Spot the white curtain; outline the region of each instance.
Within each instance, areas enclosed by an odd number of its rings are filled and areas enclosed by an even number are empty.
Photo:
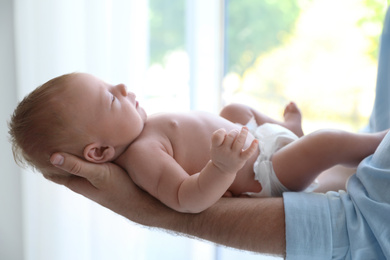
[[[66,73],[77,71],[91,73],[111,83],[126,83],[141,99],[147,95],[143,87],[148,66],[148,1],[127,0],[15,0],[12,7],[14,19],[15,55],[15,68],[17,91],[17,99],[19,100],[39,85],[56,76]],[[21,174],[21,216],[23,241],[19,241],[23,252],[16,256],[29,260],[55,260],[142,259],[215,259],[215,246],[197,241],[169,235],[163,232],[145,229],[78,195],[64,188],[47,181],[38,173],[23,170]],[[218,87],[203,89],[216,95]],[[209,1],[193,1],[195,6],[202,2],[205,7]],[[220,1],[215,1],[213,5],[208,6],[218,7]],[[217,46],[212,44],[211,51],[217,51]],[[210,80],[210,84],[216,84],[215,78]],[[201,66],[197,60],[196,66]]]
[[[0,161],[1,168],[0,195],[0,259],[22,259],[23,255],[22,232],[23,232],[22,221],[21,189],[20,184],[21,180],[19,171],[12,158],[11,146],[7,137],[7,123],[16,103],[15,78],[15,71],[13,29],[13,23],[12,0],[7,1],[0,1],[0,33],[1,37],[0,46],[0,76],[1,80],[0,89]]]
[[[21,0],[14,3],[15,21],[16,66],[19,99],[39,85],[51,78],[68,72],[79,71],[91,73],[113,83],[125,82],[137,93],[147,65],[147,6],[145,1],[81,1],[77,0],[51,1],[33,1]],[[115,259],[140,259],[146,244],[147,232],[105,209],[90,202],[84,198],[45,180],[38,174],[22,172],[22,188],[24,239],[24,251],[25,259]]]

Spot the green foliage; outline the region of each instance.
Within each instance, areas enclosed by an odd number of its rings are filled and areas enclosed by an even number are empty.
[[[227,31],[226,39],[227,55],[226,60],[228,65],[227,71],[232,72],[236,72],[242,75],[246,69],[252,66],[257,57],[283,44],[291,35],[297,20],[300,14],[302,6],[311,2],[310,0],[226,0],[227,6]],[[185,48],[186,8],[186,0],[172,0],[168,1],[154,0],[149,0],[150,10],[150,57],[151,63],[161,63],[166,55],[171,51]],[[358,25],[363,29],[372,26],[381,26],[383,22],[385,13],[385,2],[382,0],[363,0],[368,9],[367,15],[359,21]],[[377,49],[380,32],[367,35],[367,38],[372,42],[369,52],[373,58],[377,58]]]
[[[227,10],[228,20],[227,42],[228,50],[228,70],[243,73],[255,60],[258,56],[283,43],[290,33],[299,14],[300,10],[298,4],[299,0],[285,0],[281,1],[273,0],[231,0],[227,1],[228,11]],[[170,51],[185,48],[186,0],[172,0],[168,2],[159,0],[149,0],[150,10],[150,55],[151,63],[162,62],[165,55]]]
[[[149,0],[150,32],[150,63],[162,63],[164,58],[169,51],[185,48],[185,23],[186,21],[185,16],[186,0],[172,0],[168,1],[156,0]]]
[[[364,30],[364,28],[382,28],[386,10],[386,1],[388,7],[390,0],[365,0],[363,1],[367,8],[367,13],[362,19],[358,21],[358,26]],[[367,32],[367,37],[371,43],[371,45],[368,51],[369,55],[374,59],[377,59],[378,53],[378,48],[380,35],[381,31],[377,30],[373,32]]]
[[[228,18],[227,29],[227,51],[228,71],[241,74],[249,67],[253,64],[257,57],[273,48],[284,43],[291,32],[300,13],[299,0],[285,0],[281,1],[275,0],[267,0],[263,1],[253,0],[229,0],[227,6],[227,14]]]

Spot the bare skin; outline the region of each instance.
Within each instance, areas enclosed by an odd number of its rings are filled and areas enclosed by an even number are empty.
[[[142,132],[126,151],[115,162],[127,169],[132,179],[141,187],[168,205],[180,211],[188,211],[182,204],[196,205],[189,211],[194,212],[200,212],[217,201],[222,195],[229,196],[239,196],[246,192],[260,192],[262,188],[260,183],[254,179],[253,165],[259,154],[259,150],[253,136],[249,132],[240,140],[241,135],[236,133],[242,128],[233,122],[229,110],[239,112],[238,117],[241,124],[246,124],[253,116],[259,125],[271,121],[294,131],[299,135],[304,135],[301,126],[301,114],[295,103],[290,103],[286,108],[284,114],[285,122],[273,120],[254,110],[250,110],[246,107],[227,106],[221,113],[221,117],[199,112],[188,114],[162,114],[148,117]],[[229,157],[230,153],[223,154],[219,160],[215,159],[221,151],[216,152],[213,156],[215,138],[220,144],[226,142],[231,137],[232,147],[238,141],[244,143],[238,150],[244,149],[243,153],[252,149],[248,157],[236,168],[234,163],[226,164],[234,161],[233,157]],[[204,174],[211,168],[215,168],[222,172],[216,177]],[[187,194],[180,191],[185,188],[190,185],[201,188],[197,193],[190,187],[191,193]],[[192,185],[188,179],[197,183]],[[179,200],[175,198],[179,192]]]
[[[207,209],[198,214],[182,214],[165,206],[145,192],[139,189],[122,169],[113,163],[97,164],[85,162],[74,156],[62,153],[52,155],[51,162],[58,167],[75,175],[68,177],[52,177],[52,181],[62,184],[74,191],[83,195],[137,223],[149,226],[167,229],[197,237],[240,249],[285,256],[285,235],[283,198],[248,199],[234,198],[236,199],[223,198]],[[300,110],[291,109],[286,106],[285,122],[278,122],[274,120],[270,122],[282,124],[290,123],[296,126],[296,122],[300,120],[300,116],[293,114]],[[254,116],[259,124],[264,123],[269,119],[261,114],[252,113],[250,109],[244,106],[233,105],[236,112],[238,107],[250,118]],[[220,113],[229,119],[229,106]],[[250,181],[254,180],[251,175]]]
[[[190,176],[194,176],[194,181],[198,178],[204,169],[212,168],[214,164],[210,164],[211,152],[211,137],[214,132],[222,128],[228,133],[241,131],[241,127],[221,117],[217,118],[207,113],[193,113],[189,114],[166,114],[149,117],[141,134],[137,139],[115,162],[127,169],[135,183],[170,206],[178,210],[187,210],[175,202],[176,195],[182,184]],[[220,185],[227,185],[228,189],[235,197],[247,190],[257,192],[261,190],[261,185],[253,180],[253,164],[258,155],[258,149],[256,145],[255,151],[238,171],[233,170],[231,177],[226,176],[230,172],[222,171],[220,177]],[[198,194],[182,195],[197,202],[210,199],[211,195],[204,192]],[[255,139],[249,132],[244,143],[244,149],[248,148]],[[216,198],[215,203],[226,191],[225,187]],[[209,181],[203,181],[202,186],[208,185]],[[210,188],[210,190],[216,190],[216,187]]]
[[[215,132],[222,127],[229,133],[233,131],[239,132],[240,127],[230,121],[229,113],[224,109],[222,113],[228,120],[203,113],[194,113],[190,115],[174,114],[166,114],[149,118],[142,132],[138,138],[116,162],[127,170],[132,178],[137,184],[168,205],[178,210],[183,210],[172,202],[171,198],[176,198],[178,188],[189,175],[196,177],[204,171],[213,166],[209,160],[216,161],[210,152],[210,136],[215,136]],[[372,134],[355,134],[334,130],[316,132],[301,138],[278,151],[273,155],[272,160],[275,172],[282,184],[292,191],[299,191],[305,189],[323,171],[337,164],[344,164],[350,166],[356,166],[364,158],[373,153],[387,132]],[[214,204],[225,191],[224,185],[230,185],[225,194],[232,194],[232,196],[239,196],[246,192],[260,192],[262,188],[260,183],[254,180],[253,165],[259,154],[258,147],[256,152],[247,160],[241,169],[236,172],[233,166],[226,167],[223,171],[224,176],[216,176],[217,180],[208,179],[203,181],[203,190],[183,196],[189,199],[191,205],[198,205],[202,200],[208,201],[206,205],[210,205],[211,195],[204,190],[215,191]],[[299,135],[304,135],[301,126],[301,113],[294,103],[290,103],[285,109],[284,122],[273,121],[291,129]],[[244,113],[249,118],[254,116],[260,125],[268,119],[258,113],[249,110]],[[255,139],[249,132],[243,149],[247,149]],[[224,179],[231,168],[233,175],[228,179]],[[244,116],[240,116],[241,122],[250,121]],[[199,211],[204,210],[207,206],[200,206]],[[227,158],[223,157],[228,163],[232,160]],[[238,111],[237,106],[233,110]],[[158,179],[158,182],[150,181]],[[218,186],[222,188],[218,192]],[[196,181],[202,182],[200,178]],[[216,168],[221,169],[222,165]],[[138,174],[142,172],[142,177]],[[187,133],[191,133],[190,137]]]
[[[322,182],[317,190],[324,192],[331,190],[345,189],[345,182],[349,176],[353,174],[356,166],[366,157],[373,153],[388,131],[388,130],[377,133],[369,134],[358,134],[335,130],[321,130],[303,137],[303,131],[301,125],[302,116],[300,111],[296,104],[292,102],[286,106],[284,113],[284,122],[279,122],[264,115],[244,105],[236,104],[226,107],[221,111],[221,115],[231,121],[243,124],[253,117],[259,125],[266,123],[275,123],[283,126],[289,129],[301,138],[276,152],[272,158],[273,167],[278,178],[289,190],[296,191],[300,191],[304,189],[309,185],[322,173],[325,172],[320,178]],[[331,176],[336,172],[337,176]]]
[[[285,107],[283,123],[276,121],[248,107],[240,105],[229,105],[223,109],[220,116],[202,112],[180,113],[164,113],[147,116],[145,111],[139,104],[134,93],[128,92],[124,84],[111,85],[89,74],[79,73],[73,75],[64,87],[65,94],[58,102],[74,104],[64,112],[71,120],[70,125],[76,125],[86,133],[85,140],[76,142],[70,152],[94,163],[115,162],[126,171],[137,185],[168,206],[178,211],[196,213],[203,211],[215,203],[223,196],[239,196],[248,192],[257,193],[262,190],[261,184],[255,180],[253,166],[259,155],[258,141],[247,129],[236,124],[245,125],[253,117],[259,126],[267,122],[281,125],[295,132],[297,136],[302,136],[301,114],[294,102]],[[340,163],[355,165],[366,156],[373,153],[384,134],[361,135],[331,130],[333,131],[321,131],[304,136],[282,148],[272,155],[271,159],[276,176],[288,190],[297,191],[303,190],[324,170]]]
[[[295,103],[291,102],[285,107],[285,109],[283,114],[284,118],[284,121],[283,126],[289,129],[299,137],[301,137],[304,135],[302,127],[302,116],[301,112]]]
[[[137,223],[147,226],[161,228],[203,239],[234,248],[285,257],[286,244],[285,239],[285,220],[283,198],[264,198],[260,199],[234,198],[223,198],[206,210],[198,214],[188,214],[180,213],[167,207],[156,199],[140,189],[131,179],[123,169],[112,163],[97,164],[84,161],[77,157],[66,153],[54,153],[50,159],[54,166],[72,174],[71,176],[51,175],[50,180],[59,184],[64,185],[73,191],[86,197]]]
[[[253,117],[258,125],[261,125],[265,123],[271,123],[280,125],[290,130],[299,137],[303,136],[302,123],[302,117],[301,112],[295,103],[291,102],[285,107],[283,115],[285,120],[283,121],[276,120],[260,112],[242,104],[232,104],[224,107],[220,112],[220,116],[234,123],[238,123],[242,125],[247,124],[249,120]]]

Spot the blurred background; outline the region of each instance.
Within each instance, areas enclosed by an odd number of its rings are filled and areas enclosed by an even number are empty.
[[[291,100],[297,103],[303,114],[303,129],[307,133],[323,127],[357,131],[366,125],[372,108],[376,80],[378,41],[388,1],[379,0],[177,0],[0,0],[0,76],[1,155],[0,210],[0,259],[11,260],[67,260],[132,259],[136,260],[173,259],[227,260],[234,259],[278,259],[221,247],[208,243],[141,227],[113,213],[62,187],[44,180],[40,174],[18,168],[13,160],[7,132],[7,122],[18,101],[35,88],[53,77],[75,71],[91,73],[113,84],[124,83],[134,92],[147,112],[203,110],[217,113],[224,105],[234,102],[245,103],[275,118],[282,118],[284,106]]]

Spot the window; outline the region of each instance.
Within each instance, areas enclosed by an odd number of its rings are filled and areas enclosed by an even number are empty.
[[[149,0],[149,65],[147,71],[145,87],[145,97],[147,101],[146,107],[154,112],[163,111],[178,111],[189,110],[189,74],[190,70],[189,65],[189,57],[186,48],[186,0],[178,0],[170,1],[168,5],[167,2],[155,0]]]
[[[223,81],[223,99],[225,103],[237,102],[246,103],[275,118],[281,118],[285,104],[291,100],[296,102],[303,112],[303,129],[308,132],[320,128],[340,128],[354,131],[360,129],[366,124],[372,108],[376,78],[376,56],[378,37],[381,31],[386,5],[383,1],[376,0],[366,1],[333,0],[279,1],[230,0],[226,2],[227,29],[226,34],[226,71]]]
[[[150,44],[150,62],[146,78],[145,91],[149,109],[153,112],[172,110],[176,111],[197,110],[206,110],[217,113],[220,108],[220,87],[221,76],[220,63],[222,51],[222,33],[220,29],[222,10],[220,1],[173,0],[169,2],[149,0]]]

